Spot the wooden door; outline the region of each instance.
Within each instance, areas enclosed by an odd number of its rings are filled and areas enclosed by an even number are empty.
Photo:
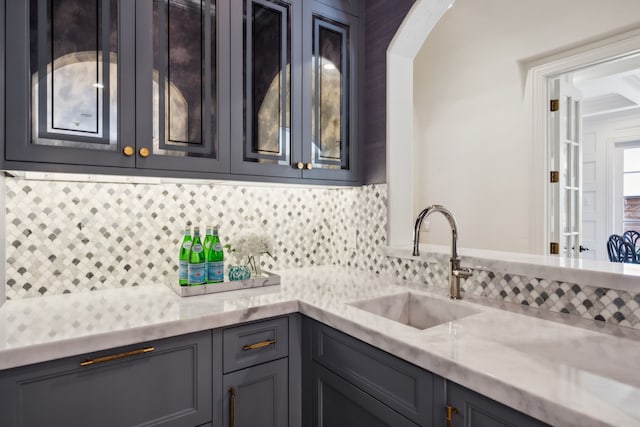
[[[231,17],[231,67],[234,71],[231,76],[232,104],[231,173],[298,178],[302,175],[296,164],[303,159],[300,150],[301,131],[299,122],[301,116],[300,93],[300,62],[301,44],[300,40],[302,3],[288,0],[238,0],[232,2]]]
[[[358,106],[359,92],[358,88],[359,62],[359,18],[344,11],[335,9],[315,0],[306,1],[304,12],[302,102],[303,110],[302,133],[303,177],[317,179],[358,180],[358,119],[359,110]]]
[[[135,26],[134,3],[125,1],[69,0],[27,0],[6,2],[6,32],[12,41],[6,46],[6,96],[6,159],[16,161],[127,167],[134,166],[135,124],[134,96],[135,46],[133,42]]]
[[[312,385],[311,396],[313,400],[312,427],[414,427],[418,425],[414,423],[329,370],[314,362],[311,366],[312,370]]]
[[[234,427],[285,427],[289,426],[288,417],[288,359],[285,358],[247,368],[224,375],[223,380],[224,397],[223,408],[223,425]]]
[[[143,168],[200,172],[229,172],[229,88],[227,83],[229,74],[229,36],[228,32],[229,0],[205,0],[198,2],[187,2],[180,0],[141,0],[136,3],[136,123],[137,127],[136,144],[136,167]]]

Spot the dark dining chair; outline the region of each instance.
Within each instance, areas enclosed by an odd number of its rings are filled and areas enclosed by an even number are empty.
[[[640,263],[640,260],[633,245],[618,235],[612,233],[607,242],[607,249],[610,262],[631,263]]]
[[[623,241],[630,243],[635,249],[637,253],[638,249],[638,242],[640,239],[640,232],[634,230],[630,230],[623,233],[622,236]]]

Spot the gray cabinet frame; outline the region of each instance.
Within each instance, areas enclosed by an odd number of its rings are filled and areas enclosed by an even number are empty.
[[[59,146],[36,145],[31,143],[31,83],[29,61],[30,52],[29,43],[29,1],[9,0],[6,6],[5,33],[11,34],[12,42],[6,46],[6,55],[10,60],[10,66],[6,67],[6,82],[12,82],[6,89],[6,99],[11,101],[11,107],[6,110],[7,123],[5,145],[5,157],[7,161],[55,164],[150,169],[161,171],[178,171],[212,173],[229,173],[229,131],[230,113],[227,107],[230,101],[229,80],[230,71],[229,48],[229,0],[217,0],[216,16],[217,24],[217,98],[216,151],[217,157],[182,157],[154,155],[152,143],[152,70],[153,66],[152,19],[152,0],[118,1],[118,137],[116,150],[97,150]],[[125,146],[134,147],[136,154],[127,158],[122,152]],[[146,158],[138,155],[140,148],[148,148],[152,154]],[[63,165],[57,169],[66,170]]]
[[[304,30],[302,34],[303,46],[302,104],[303,108],[302,125],[302,157],[304,163],[311,162],[313,154],[312,145],[313,132],[312,125],[312,113],[310,109],[312,104],[312,59],[313,46],[316,41],[313,37],[314,29],[314,14],[349,27],[349,42],[347,47],[348,77],[346,84],[349,93],[342,93],[343,119],[346,123],[341,124],[347,131],[348,142],[342,146],[346,148],[348,168],[337,170],[316,168],[309,170],[305,169],[302,173],[303,178],[318,179],[355,181],[359,179],[359,109],[360,81],[359,76],[362,64],[359,56],[360,48],[360,35],[359,18],[350,14],[328,6],[317,0],[306,0],[304,11]]]
[[[546,424],[527,415],[400,359],[350,336],[309,318],[303,317],[303,331],[302,352],[303,368],[302,387],[306,397],[302,403],[303,425],[318,427],[323,426],[322,412],[337,411],[343,414],[346,420],[357,418],[346,413],[351,410],[361,414],[367,413],[373,419],[392,426],[409,425],[432,426],[445,425],[445,408],[450,405],[459,411],[452,416],[452,427],[542,427]],[[334,403],[335,408],[326,408],[328,400]],[[342,400],[334,398],[338,392],[344,394]]]
[[[0,372],[0,425],[8,427],[22,427],[52,425],[109,427],[119,425],[152,425],[178,427],[191,427],[209,423],[212,419],[211,405],[212,393],[212,350],[211,331],[205,331],[48,362]],[[154,347],[151,352],[101,362],[88,366],[79,365],[86,360],[126,353],[146,347]]]

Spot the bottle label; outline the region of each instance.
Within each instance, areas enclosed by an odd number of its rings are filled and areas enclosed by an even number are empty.
[[[211,246],[211,241],[206,242],[204,243],[205,249],[209,249]]]
[[[201,244],[196,244],[192,246],[191,249],[192,252],[198,253],[202,252],[203,248]]]
[[[187,281],[188,279],[188,261],[186,260],[180,260],[179,265],[179,281]]]
[[[212,283],[216,283],[224,281],[224,261],[215,261],[213,262],[207,262],[207,282]]]
[[[216,251],[222,251],[223,248],[220,242],[216,242],[216,244],[215,244],[213,249]]]
[[[205,267],[206,269],[205,263],[200,263],[196,264],[190,263],[188,265],[188,285],[194,285],[203,284],[205,280]]]
[[[182,246],[185,249],[190,250],[192,245],[192,241],[185,241]]]

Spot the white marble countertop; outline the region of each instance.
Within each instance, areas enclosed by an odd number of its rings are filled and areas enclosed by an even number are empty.
[[[603,287],[637,293],[640,289],[640,264],[621,263],[575,258],[571,258],[549,255],[540,255],[479,249],[459,248],[458,252],[462,260],[462,266],[476,269],[492,271],[496,273],[506,273],[543,278],[596,287]],[[450,246],[431,244],[420,244],[420,253],[418,257],[412,255],[412,249],[409,245],[405,246],[385,246],[380,249],[383,254],[392,257],[427,261],[448,262],[451,252]]]
[[[555,426],[640,426],[640,340],[614,335],[497,309],[463,300],[454,303],[473,307],[479,313],[424,330],[419,330],[358,309],[345,303],[408,291],[405,287],[371,274],[337,267],[316,267],[282,272],[282,284],[268,288],[180,298],[164,285],[151,285],[131,288],[10,301],[0,307],[0,370],[58,358],[290,313],[298,312],[329,325],[417,365]],[[434,298],[442,298],[435,289]]]

